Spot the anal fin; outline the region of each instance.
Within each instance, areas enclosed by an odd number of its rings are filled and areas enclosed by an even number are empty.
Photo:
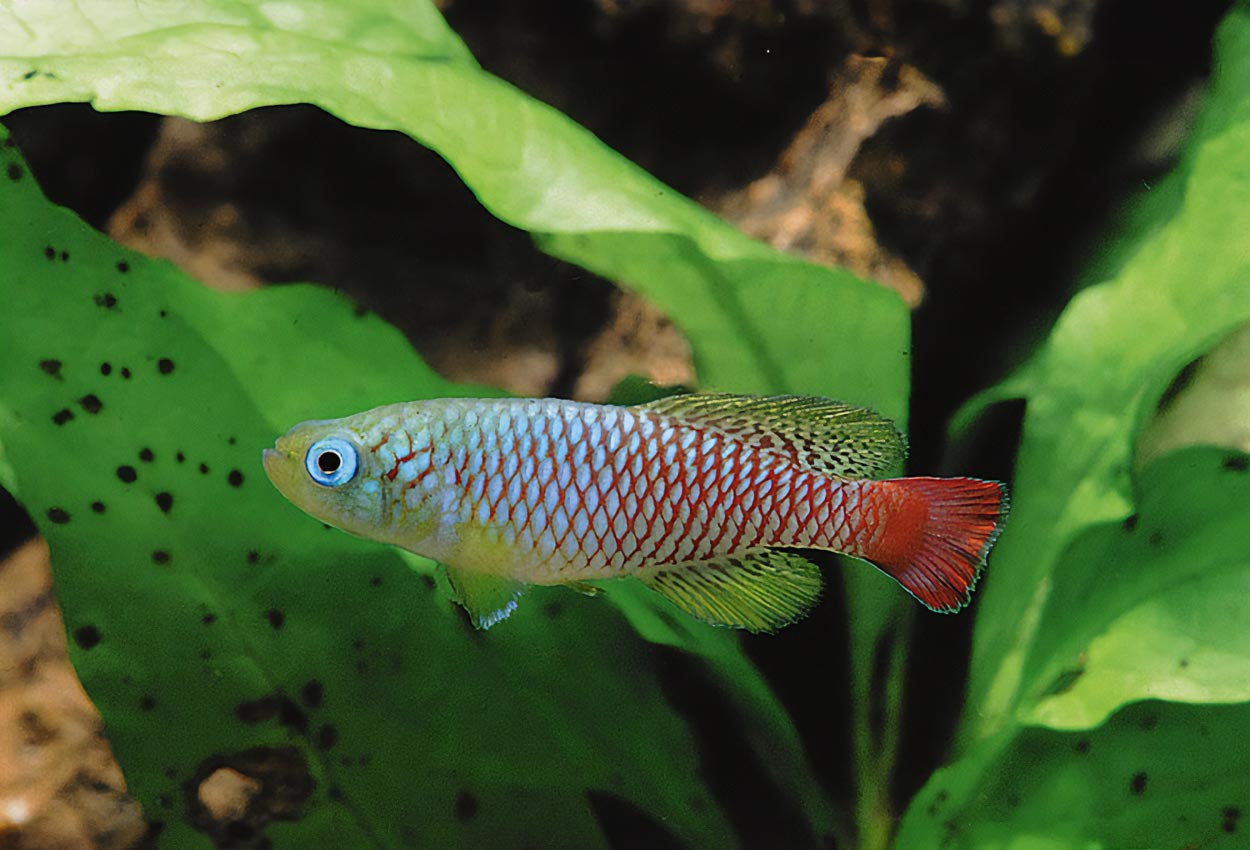
[[[517,600],[526,587],[523,582],[488,574],[458,569],[443,565],[457,602],[468,612],[471,621],[476,628],[487,629],[510,616],[517,606]]]
[[[752,632],[772,632],[805,616],[818,599],[821,587],[821,576],[818,567],[799,555],[775,550],[762,550],[748,555],[664,567],[642,579],[645,583],[691,616],[712,624],[745,629]]]

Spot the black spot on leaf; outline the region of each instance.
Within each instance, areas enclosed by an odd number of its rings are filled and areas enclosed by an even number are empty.
[[[1144,715],[1140,722],[1140,728],[1144,731],[1151,731],[1157,728],[1159,721],[1158,715],[1152,713]]]
[[[89,394],[79,399],[79,403],[86,412],[93,415],[99,413],[103,406],[101,400],[94,394]]]
[[[228,473],[227,480],[232,487],[240,487],[244,481],[244,476],[238,469],[233,469]]]
[[[249,550],[246,555],[246,560],[248,564],[255,564],[259,562],[259,552],[256,550]]]
[[[95,295],[93,298],[95,304],[106,309],[111,309],[115,307],[117,303],[117,298],[111,293],[106,292]]]
[[[156,504],[162,512],[167,513],[171,510],[173,502],[173,496],[168,492],[163,491],[156,494],[154,498]]]
[[[293,701],[285,697],[280,697],[278,717],[280,723],[286,727],[302,734],[307,733],[308,721],[307,714]]]
[[[311,709],[317,709],[321,707],[323,703],[323,686],[320,680],[312,679],[305,684],[301,690],[301,696],[302,700],[307,707]]]
[[[1221,827],[1224,832],[1231,834],[1236,832],[1238,827],[1238,821],[1241,815],[1241,811],[1239,807],[1235,806],[1227,806],[1222,811],[1222,820]]]
[[[204,614],[201,618],[202,625],[210,626],[217,622],[217,616],[210,612]]]
[[[338,740],[338,734],[336,726],[332,724],[325,724],[318,729],[315,736],[315,742],[317,747],[322,750],[328,750],[334,747]]]
[[[145,694],[141,699],[139,704],[140,710],[145,712],[153,710],[156,705],[155,697],[149,694]]]
[[[227,444],[233,446],[237,443],[236,437],[232,436],[227,439]]]
[[[144,447],[139,452],[138,456],[141,461],[151,463],[154,459],[154,454],[150,448]]]
[[[124,260],[116,262],[116,267],[117,271],[124,274],[130,272],[130,266],[128,262]]]
[[[180,464],[185,462],[185,456],[183,452],[178,451],[175,456],[176,462]]]
[[[1148,538],[1148,544],[1153,548],[1159,548],[1163,543],[1164,538],[1161,531],[1152,531]]]
[[[473,819],[477,815],[479,808],[479,804],[475,795],[467,789],[461,789],[458,793],[455,800],[454,807],[455,814],[458,820],[462,822],[467,822]]]
[[[1078,740],[1074,748],[1076,752],[1083,755],[1089,753],[1091,745],[1088,739],[1083,738]]]
[[[8,179],[14,182],[20,181],[22,179],[24,172],[20,165],[16,163],[10,163],[7,167],[6,172]]]
[[[158,314],[160,318],[166,318],[168,314],[166,310],[162,309],[160,310],[159,310]]]
[[[60,253],[60,258],[62,262],[68,262],[70,255],[68,251],[62,250]]]
[[[55,260],[56,255],[56,251],[54,247],[50,246],[46,246],[44,250],[44,255],[46,259],[51,260]]]
[[[129,380],[131,376],[131,371],[126,367],[121,367],[120,374],[123,379]]]
[[[1144,794],[1147,788],[1148,780],[1148,774],[1144,771],[1139,771],[1132,776],[1129,783],[1129,788],[1132,794],[1136,796],[1140,796]]]
[[[91,503],[91,510],[96,513],[105,513],[106,507],[104,503],[98,500]]]
[[[208,474],[210,470],[206,463],[199,463],[199,470],[201,474]]]
[[[112,367],[110,363],[106,362],[102,362],[100,366],[100,371],[101,375],[106,376],[110,375],[112,371]]]
[[[118,478],[125,483],[134,483],[137,479],[137,472],[133,466],[123,465],[117,468],[116,473]]]
[[[82,650],[90,650],[96,646],[101,642],[102,636],[100,631],[95,625],[86,625],[74,630],[73,636],[76,643]]]
[[[381,576],[374,576],[369,579],[369,583],[370,587],[380,587],[382,584],[382,580]]]
[[[1237,472],[1246,472],[1250,467],[1250,456],[1239,454],[1227,456],[1223,464],[1223,468],[1228,471]]]
[[[255,725],[273,718],[278,714],[280,708],[279,699],[275,696],[267,696],[262,698],[238,703],[235,707],[234,714],[239,721],[249,725]]]
[[[41,370],[50,376],[63,380],[63,376],[60,373],[63,365],[61,361],[57,359],[47,359],[39,361],[39,366]]]
[[[67,408],[63,408],[52,415],[52,420],[57,426],[62,426],[70,421],[74,418],[74,414]]]
[[[157,364],[159,373],[163,375],[168,375],[174,371],[175,365],[171,359],[167,358],[160,358]]]
[[[1139,519],[1139,514],[1132,514],[1124,519],[1122,526],[1125,532],[1131,532],[1136,529]]]
[[[58,507],[53,507],[47,510],[47,516],[50,521],[56,524],[63,525],[69,523],[71,518],[69,513],[62,508]]]
[[[283,628],[285,621],[285,614],[280,610],[275,608],[267,610],[264,615],[273,629],[278,630]]]
[[[163,550],[156,550],[152,552],[151,558],[153,562],[158,565],[166,565],[170,563],[171,559],[170,552]]]

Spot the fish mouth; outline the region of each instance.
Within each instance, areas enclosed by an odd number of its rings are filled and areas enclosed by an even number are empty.
[[[289,454],[277,448],[263,450],[262,463],[266,475],[276,484],[280,479],[282,471],[290,459]]]

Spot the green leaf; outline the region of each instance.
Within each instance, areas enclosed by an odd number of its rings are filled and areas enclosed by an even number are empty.
[[[1219,30],[1216,70],[1204,107],[1175,171],[1126,218],[1126,225],[1093,268],[1093,273],[1114,275],[1083,290],[1074,298],[1037,354],[999,390],[991,390],[982,401],[1017,395],[1028,399],[1013,491],[1013,513],[989,565],[980,601],[963,738],[966,745],[1009,724],[1031,683],[1025,681],[1026,662],[1039,641],[1051,639],[1041,631],[1048,600],[1067,578],[1056,571],[1063,551],[1080,531],[1103,522],[1122,519],[1132,512],[1130,472],[1134,439],[1146,417],[1180,369],[1250,317],[1250,256],[1243,247],[1250,228],[1250,85],[1250,10],[1239,3]]]
[[[859,281],[845,271],[815,267],[757,243],[617,155],[578,125],[479,68],[428,2],[349,4],[268,4],[257,11],[228,0],[197,0],[118,12],[109,0],[85,0],[62,12],[0,10],[0,113],[45,102],[88,101],[99,110],[141,110],[207,120],[266,105],[310,102],[357,126],[399,130],[438,152],[455,168],[485,206],[503,220],[532,233],[543,249],[637,290],[669,313],[691,340],[704,387],[739,391],[819,393],[875,407],[901,420],[905,412],[909,344],[906,308],[894,292]]]
[[[905,814],[896,850],[1085,850],[1089,848],[1203,848],[1207,850],[1234,850],[1246,845],[1246,802],[1250,797],[1250,708],[1249,704],[1198,706],[1145,702],[1124,708],[1101,727],[1091,732],[1065,732],[1038,727],[986,740],[967,759],[938,771]]]
[[[199,0],[119,11],[109,0],[82,0],[59,12],[0,9],[0,112],[45,103],[86,100],[99,110],[142,110],[206,120],[266,105],[309,102],[361,127],[399,130],[443,155],[492,214],[531,233],[539,247],[636,290],[669,314],[692,344],[701,387],[733,391],[814,393],[871,406],[904,423],[910,353],[906,307],[893,292],[861,282],[845,271],[816,267],[758,244],[632,165],[562,115],[481,70],[428,2],[339,4],[319,2],[241,6],[231,0]],[[256,402],[255,416],[280,430],[299,418],[329,416],[364,408],[376,397],[367,390],[320,399],[310,390],[325,381],[299,362],[301,346],[286,346],[293,377],[277,388],[252,382],[249,371],[282,354],[271,344],[220,348],[214,336],[209,346],[236,369],[241,391]],[[892,621],[912,603],[883,577],[857,563],[848,590],[856,695],[867,694],[872,655]],[[734,637],[722,634],[683,643],[661,624],[642,633],[704,653],[728,670],[740,664]],[[420,380],[411,374],[376,391],[392,400],[428,394]],[[766,689],[749,671],[733,674],[741,693],[777,712]],[[633,622],[656,624],[652,611],[621,604]],[[361,363],[360,346],[344,346],[340,367]],[[884,794],[883,769],[874,769],[870,794]],[[867,713],[860,710],[857,740],[866,738]],[[265,315],[241,309],[240,321],[262,321]],[[321,308],[309,307],[305,327]]]
[[[898,848],[1241,847],[1239,818],[1250,795],[1250,617],[1243,603],[1250,590],[1250,525],[1244,521],[1250,498],[1250,460],[1242,454],[1205,446],[1166,454],[1131,480],[1133,443],[1163,392],[1180,369],[1250,317],[1250,255],[1243,249],[1250,211],[1250,9],[1240,3],[1220,28],[1215,76],[1198,122],[1175,172],[1125,218],[1122,230],[1090,272],[1111,277],[1078,293],[1039,352],[1001,387],[987,391],[980,403],[1019,394],[1027,400],[1010,521],[990,564],[976,626],[969,699],[956,761],[933,776],[903,816]]]
[[[978,739],[955,764],[937,773],[908,808],[897,847],[1239,847],[1242,843],[1223,827],[1225,809],[1244,806],[1250,787],[1250,649],[1250,524],[1244,521],[1250,498],[1250,457],[1211,448],[1193,448],[1171,454],[1148,469],[1141,484],[1140,511],[1131,523],[1108,523],[1084,533],[1063,556],[1025,673],[1018,720],[994,735]]]
[[[668,706],[653,654],[612,604],[558,589],[532,591],[506,627],[481,634],[395,550],[322,528],[283,500],[264,480],[257,460],[280,427],[312,415],[336,415],[395,398],[478,393],[440,379],[421,363],[397,331],[326,291],[302,285],[231,296],[202,288],[170,266],[126,251],[43,199],[14,150],[3,149],[0,213],[3,367],[0,371],[0,483],[20,497],[49,540],[79,673],[102,712],[131,787],[172,847],[209,846],[195,828],[194,788],[213,768],[263,758],[307,784],[310,797],[267,831],[277,846],[551,845],[553,823],[564,846],[605,846],[590,794],[619,796],[689,846],[733,844],[728,819],[701,776],[693,732]],[[691,622],[673,642],[710,660],[728,702],[752,729],[747,745],[800,818],[795,834],[824,832],[829,822],[789,722],[730,634]],[[651,602],[623,593],[616,605],[640,617]]]
[[[1250,502],[1250,460],[1242,454],[1198,447],[1175,452],[1148,468],[1142,479],[1137,513],[1129,522],[1108,524],[1084,533],[1064,555],[1054,574],[1054,589],[1042,615],[1036,643],[1025,667],[1024,693],[1019,714],[1025,721],[1062,728],[1083,728],[1096,725],[1124,703],[1153,698],[1187,702],[1250,702],[1250,610],[1243,601],[1250,597],[1250,526],[1244,513]]]

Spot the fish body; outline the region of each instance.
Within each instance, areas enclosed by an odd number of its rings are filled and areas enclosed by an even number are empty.
[[[391,405],[339,420],[301,423],[265,453],[265,472],[289,501],[330,525],[436,559],[446,565],[453,589],[479,626],[486,627],[509,615],[526,584],[586,586],[582,582],[631,576],[640,579],[694,616],[717,623],[768,632],[802,616],[816,600],[822,582],[816,566],[788,549],[820,549],[848,554],[875,563],[935,611],[962,608],[1006,512],[1006,494],[1001,484],[970,479],[909,478],[872,480],[903,458],[903,439],[891,423],[870,410],[814,397],[757,397],[697,393],[630,408],[548,399],[444,399]]]

